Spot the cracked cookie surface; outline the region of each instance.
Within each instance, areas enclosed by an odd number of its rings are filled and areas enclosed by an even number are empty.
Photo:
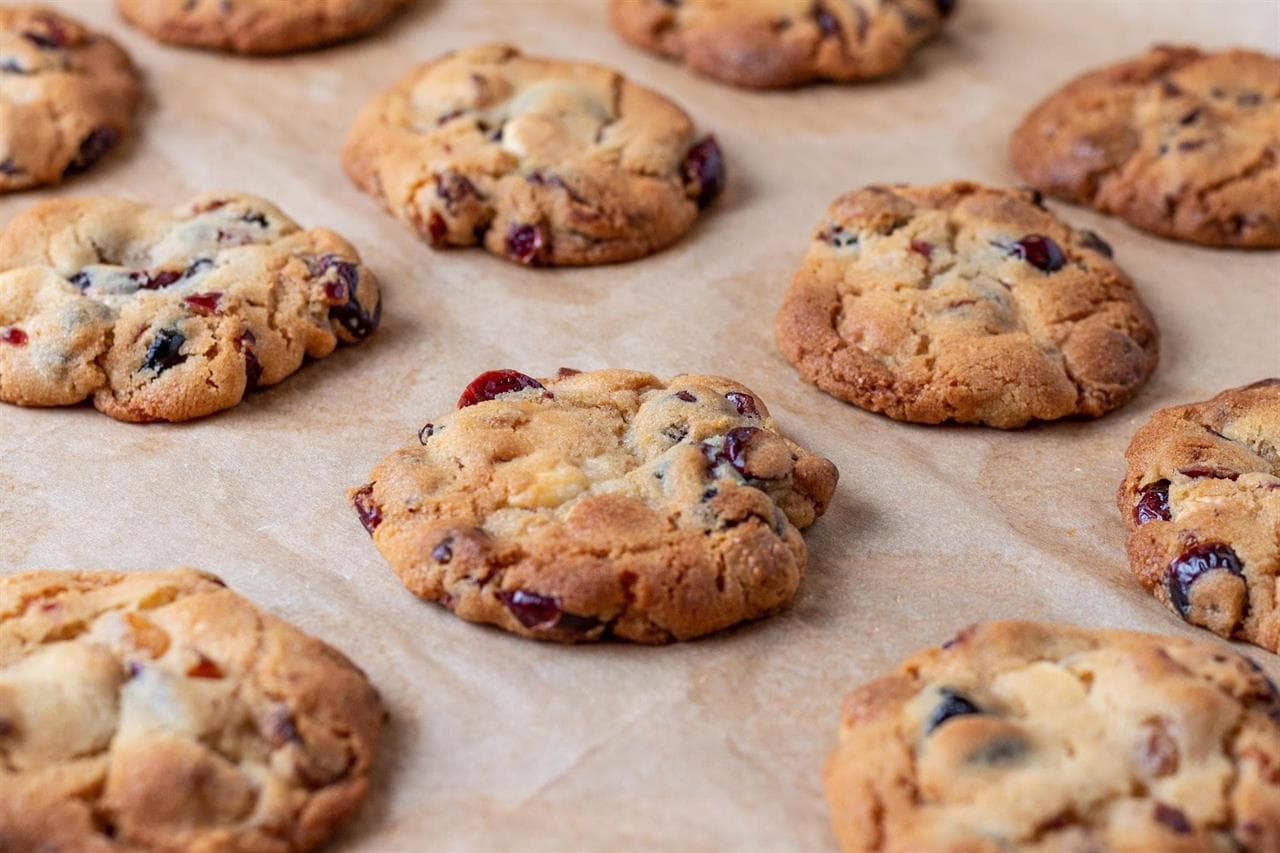
[[[1140,228],[1162,236],[1212,246],[1263,248],[1280,246],[1280,58],[1243,50],[1206,53],[1191,47],[1156,46],[1141,57],[1081,76],[1050,96],[1029,114],[1012,137],[1011,154],[1015,166],[1027,181],[1047,193],[1111,213]]]
[[[1112,260],[1112,249],[1094,233],[1072,229],[1039,204],[1038,194],[957,182],[926,187],[873,186],[845,194],[831,206],[790,286],[775,324],[777,344],[805,379],[835,397],[900,420],[928,423],[952,421],[1006,428],[1078,415],[1097,417],[1129,400],[1149,377],[1157,361],[1158,333],[1130,280]]]
[[[299,369],[305,357],[327,357],[339,343],[354,344],[369,336],[379,323],[381,307],[378,285],[353,248],[331,230],[303,230],[269,202],[241,194],[209,194],[172,213],[117,199],[66,199],[43,202],[17,217],[0,234],[0,400],[27,406],[72,405],[91,397],[98,410],[124,421],[183,421],[235,406],[254,387],[276,384]]]
[[[668,99],[625,80],[618,72],[598,65],[527,57],[510,46],[494,45],[458,51],[419,67],[368,105],[357,119],[344,149],[344,166],[354,182],[436,248],[482,245],[496,255],[527,265],[589,265],[633,260],[665,248],[690,230],[699,214],[720,193],[726,177],[721,152],[713,137],[696,140],[691,119]]]
[[[0,7],[0,193],[54,183],[90,168],[128,134],[142,94],[142,80],[124,50],[111,39],[47,8],[36,6]]]
[[[955,0],[697,0],[611,0],[611,18],[614,29],[628,42],[679,61],[700,74],[738,85],[758,88],[790,86],[820,80],[850,82],[884,76],[903,66],[920,45],[935,36],[955,7]]]
[[[1127,528],[1130,566],[1143,587],[1187,621],[1227,638],[1243,639],[1274,652],[1280,652],[1280,488],[1280,379],[1270,379],[1245,387],[1228,390],[1207,401],[1159,410],[1135,435],[1127,452],[1128,470],[1116,499]]]
[[[332,647],[261,611],[207,573],[179,570],[158,572],[33,572],[0,579],[0,849],[79,853],[119,851],[233,850],[284,853],[314,848],[344,824],[364,799],[384,717],[380,698],[363,673]]]
[[[645,373],[613,369],[586,373],[565,370],[542,381],[511,371],[486,372],[467,387],[455,412],[423,427],[417,441],[377,465],[367,486],[351,491],[351,501],[378,549],[410,590],[470,621],[489,623],[524,636],[570,643],[615,638],[650,644],[689,639],[772,613],[793,598],[807,561],[801,532],[826,510],[838,479],[835,465],[782,437],[762,401],[743,386],[724,378],[687,375],[664,381]]]
[[[117,0],[117,8],[127,21],[160,41],[178,45],[214,49],[247,54],[274,54],[307,49],[355,37],[377,27],[406,5],[410,0]]]
[[[845,853],[931,851],[942,853],[1049,853],[1053,851],[1161,851],[1188,853],[1235,850],[1259,853],[1280,849],[1280,788],[1274,780],[1280,761],[1280,695],[1255,663],[1222,647],[1170,637],[1025,622],[1005,622],[970,627],[944,646],[915,654],[895,673],[862,686],[847,697],[841,717],[840,742],[827,761],[824,778],[835,830]]]

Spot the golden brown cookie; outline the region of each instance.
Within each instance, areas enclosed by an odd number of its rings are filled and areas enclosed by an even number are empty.
[[[1015,168],[1034,186],[1057,197],[1093,206],[1158,235],[1207,245],[1261,248],[1280,247],[1280,72],[1280,58],[1240,49],[1209,53],[1190,47],[1157,46],[1138,58],[1086,74],[1049,96],[1029,114],[1012,138],[1011,152]]]
[[[829,757],[824,776],[835,830],[845,853],[1082,853],[1086,851],[1196,853],[1227,850],[1256,853],[1280,850],[1280,697],[1275,686],[1253,662],[1222,647],[1168,637],[1025,622],[974,625],[943,646],[917,653],[895,673],[858,688],[845,701],[838,746]]]
[[[1187,621],[1225,637],[1245,640],[1274,652],[1280,652],[1280,605],[1277,600],[1280,571],[1280,378],[1226,391],[1207,401],[1161,409],[1135,435],[1127,452],[1128,472],[1116,498],[1127,528],[1130,565],[1141,585]]]
[[[127,135],[142,94],[142,80],[125,52],[115,41],[43,6],[0,6],[0,193],[58,182],[64,178],[87,170]]]
[[[616,31],[630,43],[681,62],[701,74],[741,86],[756,87],[782,87],[820,80],[850,82],[888,75],[903,65],[919,46],[936,35],[956,5],[954,0],[707,0],[611,0],[611,20]]]
[[[418,68],[363,109],[347,141],[343,160],[351,179],[436,248],[481,245],[498,256],[529,265],[590,265],[632,260],[667,247],[691,229],[700,211],[722,191],[725,171],[715,138],[695,139],[693,123],[682,110],[659,94],[631,83],[613,70],[591,64],[526,57],[510,46],[496,45],[457,51]]]
[[[570,643],[615,638],[650,644],[689,639],[772,613],[792,599],[806,565],[806,549],[800,533],[826,510],[838,476],[833,464],[782,437],[760,398],[726,378],[686,375],[663,381],[649,374],[615,369],[584,373],[567,370],[541,381],[507,369],[482,374],[464,390],[456,412],[423,426],[413,444],[389,456],[372,473],[370,483],[351,492],[351,500],[374,543],[410,590],[470,621],[490,623],[524,636]]]
[[[181,570],[158,572],[33,572],[0,579],[0,850],[60,853],[109,853],[113,851],[298,851],[317,847],[349,819],[364,798],[384,718],[381,701],[363,673],[332,647],[261,611],[208,574]]]
[[[803,265],[795,275],[775,324],[778,346],[806,380],[840,399],[897,419],[925,423],[952,421],[1006,428],[1078,415],[1097,417],[1129,400],[1149,377],[1157,362],[1158,336],[1154,322],[1128,278],[1113,261],[1111,248],[1093,232],[1073,230],[1041,205],[1038,194],[958,182],[925,187],[873,186],[838,197],[815,233]]]

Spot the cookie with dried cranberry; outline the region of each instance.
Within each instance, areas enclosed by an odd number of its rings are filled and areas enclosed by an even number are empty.
[[[0,578],[0,849],[11,851],[229,850],[298,851],[317,847],[352,816],[365,796],[384,718],[382,701],[364,674],[332,647],[265,613],[207,573],[181,570],[154,572],[33,572]]]
[[[805,261],[794,277],[776,321],[776,342],[805,379],[840,399],[896,419],[930,424],[951,421],[1005,428],[1075,416],[1097,417],[1127,402],[1151,375],[1157,361],[1158,335],[1154,322],[1128,277],[1113,260],[1111,248],[1094,233],[1071,228],[1042,206],[1037,194],[957,182],[931,186],[872,186],[838,197],[814,235]]]
[[[1280,163],[1274,153],[1280,146],[1280,57],[1240,49],[1215,52],[1161,45],[1139,57],[1079,77],[1048,97],[1027,116],[1011,140],[1013,164],[1028,182],[1047,193],[1113,214],[1140,228],[1162,236],[1210,246],[1258,248],[1280,248]]]
[[[344,150],[344,164],[352,180],[436,248],[482,245],[494,254],[527,265],[591,265],[633,260],[669,246],[691,229],[701,211],[718,196],[726,180],[722,155],[713,137],[696,138],[692,121],[679,107],[657,93],[630,82],[617,72],[594,64],[527,57],[510,46],[494,45],[458,51],[419,67],[361,111]]]
[[[1222,647],[1170,637],[1027,622],[1005,622],[971,626],[945,645],[917,653],[893,673],[858,688],[845,699],[838,744],[826,763],[824,779],[835,832],[845,853],[928,851],[992,853],[999,851],[1272,851],[1280,849],[1280,791],[1274,776],[1280,761],[1280,693],[1255,663]]]
[[[276,54],[313,48],[359,36],[379,26],[406,5],[410,0],[244,0],[116,0],[119,11],[125,19],[157,40],[176,45],[220,50],[244,54]]]
[[[350,493],[351,502],[378,549],[410,590],[470,621],[492,624],[525,637],[580,643],[612,638],[650,644],[689,639],[774,613],[794,596],[807,562],[801,531],[826,511],[838,478],[834,465],[782,436],[762,400],[742,385],[719,377],[686,375],[663,381],[649,374],[624,370],[570,371],[542,381],[507,369],[482,374],[463,391],[455,412],[425,425],[411,445],[390,455],[374,469],[368,484]]]
[[[377,283],[354,249],[334,232],[324,229],[304,230],[268,201],[241,194],[210,194],[172,213],[119,199],[60,199],[43,202],[12,220],[0,234],[0,400],[26,406],[70,406],[91,397],[98,410],[123,421],[185,421],[233,407],[253,388],[278,383],[299,369],[306,357],[319,358],[369,337],[379,323],[381,304]]]
[[[142,94],[142,79],[123,49],[112,39],[42,6],[0,6],[0,193],[54,183],[88,169],[128,135]]]
[[[1131,568],[1143,587],[1187,621],[1227,638],[1241,639],[1280,653],[1280,608],[1277,604],[1277,579],[1280,575],[1280,378],[1226,391],[1207,401],[1159,410],[1135,435],[1126,454],[1129,470],[1116,498],[1128,531],[1128,550]]]

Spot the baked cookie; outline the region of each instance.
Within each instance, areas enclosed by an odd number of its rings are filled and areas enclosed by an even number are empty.
[[[300,851],[319,845],[349,819],[364,798],[384,718],[381,700],[363,673],[330,646],[261,611],[208,574],[183,570],[158,572],[31,572],[0,580],[0,850],[99,853],[114,851]]]
[[[959,182],[926,187],[873,186],[840,196],[831,207],[789,289],[776,322],[777,344],[806,380],[840,399],[900,420],[930,423],[953,421],[1009,428],[1076,415],[1099,416],[1129,400],[1149,377],[1157,361],[1158,337],[1154,322],[1128,278],[1112,260],[1110,247],[1092,232],[1071,229],[1042,206],[1037,193],[995,189]]]
[[[375,28],[407,4],[408,0],[117,0],[117,7],[125,19],[158,40],[177,45],[214,49],[246,54],[275,54],[317,47],[361,35]]]
[[[970,627],[944,646],[917,653],[895,673],[860,687],[845,700],[839,745],[828,758],[824,779],[836,834],[845,853],[1024,853],[1058,851],[1156,851],[1190,853],[1231,850],[1252,853],[1280,850],[1280,789],[1274,778],[1280,763],[1280,694],[1254,662],[1221,648],[1170,637],[1025,622],[1005,622]]]
[[[235,406],[250,389],[280,382],[300,367],[305,357],[325,357],[340,343],[359,343],[377,328],[381,306],[377,283],[349,244],[328,229],[303,230],[269,202],[245,194],[206,195],[172,213],[117,199],[59,199],[41,203],[10,222],[0,234],[0,400],[27,406],[69,406],[91,397],[98,410],[123,421],[183,421]]]
[[[616,31],[631,44],[680,61],[698,73],[744,87],[780,87],[820,80],[848,82],[884,76],[900,68],[921,44],[935,36],[954,9],[954,0],[741,0],[611,0],[611,20]]]
[[[142,94],[142,80],[125,52],[115,41],[47,8],[36,6],[1,6],[0,11],[0,193],[53,183],[88,169],[127,135]]]
[[[762,401],[746,388],[725,378],[687,375],[664,381],[639,371],[607,370],[585,373],[562,369],[556,377],[539,381],[511,370],[485,372],[467,387],[452,414],[424,426],[412,445],[389,456],[373,471],[370,483],[350,493],[351,502],[379,550],[411,591],[471,621],[489,623],[524,636],[566,642],[594,641],[610,637],[649,644],[689,639],[772,613],[792,599],[807,561],[800,532],[825,511],[838,479],[834,465],[781,436]]]
[[[1141,585],[1187,621],[1228,638],[1239,638],[1280,653],[1280,606],[1277,579],[1280,574],[1280,379],[1273,379],[1226,391],[1208,401],[1161,409],[1135,435],[1127,452],[1128,472],[1116,498],[1127,528],[1130,565]]]
[[[528,265],[586,265],[625,261],[653,253],[676,241],[692,227],[700,211],[720,193],[726,177],[721,152],[713,137],[696,140],[689,116],[663,96],[629,82],[613,70],[585,63],[529,58],[510,46],[494,45],[459,51],[422,66],[365,107],[351,131],[343,157],[351,179],[436,248],[482,245],[494,254]]]
[[[1274,153],[1280,148],[1280,58],[1243,50],[1206,53],[1191,47],[1157,46],[1141,57],[1082,76],[1047,98],[1029,114],[1012,137],[1011,152],[1014,165],[1027,181],[1047,193],[1117,215],[1133,225],[1159,235],[1211,246],[1280,248],[1280,162]]]

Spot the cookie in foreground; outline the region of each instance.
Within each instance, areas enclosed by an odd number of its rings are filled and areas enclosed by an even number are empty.
[[[1271,379],[1223,392],[1207,401],[1161,409],[1135,434],[1127,452],[1128,470],[1116,500],[1128,532],[1129,565],[1142,586],[1185,620],[1224,637],[1243,640],[1280,653],[1280,609],[1276,598],[1280,564],[1280,379]]]
[[[1071,228],[1043,206],[1037,193],[954,182],[931,186],[871,186],[839,196],[813,236],[807,256],[792,281],[774,325],[778,346],[806,380],[839,399],[899,420],[933,424],[948,421],[1006,428],[1076,416],[1098,417],[1130,400],[1151,375],[1158,358],[1158,333],[1153,319],[1128,277],[1113,260],[1111,247],[1094,233]]]
[[[15,218],[0,233],[0,400],[26,406],[70,406],[91,397],[98,410],[123,421],[185,421],[232,407],[254,388],[278,383],[299,369],[305,357],[327,357],[339,343],[354,344],[369,336],[379,323],[381,307],[378,285],[353,248],[331,230],[303,230],[275,206],[259,198],[234,193],[205,195],[171,213],[123,199],[57,199],[43,202]]]
[[[617,71],[587,63],[527,57],[511,46],[493,45],[457,51],[421,66],[364,107],[349,135],[343,157],[346,170],[355,183],[436,248],[482,245],[494,254],[525,265],[592,265],[632,260],[665,248],[687,233],[724,186],[726,168],[714,137],[697,138],[690,117],[665,97],[628,81]]]
[[[382,701],[363,673],[332,647],[261,611],[207,573],[179,570],[134,573],[40,571],[0,578],[0,820],[0,848],[7,851],[224,850],[304,850],[318,846],[347,821],[365,797],[384,717]]]
[[[1258,665],[1222,646],[1169,637],[1026,622],[973,625],[944,646],[917,653],[895,672],[856,689],[844,702],[839,744],[827,759],[824,780],[836,834],[845,853],[939,851],[973,853],[1052,851],[1272,851],[1280,849],[1280,791],[1274,776],[1280,761],[1280,694]]]
[[[922,44],[936,36],[956,6],[955,0],[901,0],[867,3],[856,0],[798,3],[793,0],[741,0],[731,4],[718,0],[611,0],[611,19],[614,29],[630,43],[680,62],[698,73],[736,85],[759,88],[782,87],[823,80],[851,82],[885,76],[902,67]]]
[[[826,511],[837,481],[836,466],[782,436],[761,399],[738,383],[720,377],[684,375],[664,381],[645,373],[622,370],[570,371],[542,380],[505,369],[482,374],[465,389],[455,412],[424,425],[411,445],[392,454],[374,469],[369,484],[351,492],[350,499],[379,551],[411,591],[470,621],[492,624],[523,636],[569,643],[613,638],[650,644],[690,639],[776,612],[795,595],[808,559],[800,532]]]
[[[1029,183],[1045,192],[1119,216],[1135,226],[1161,236],[1215,247],[1280,248],[1280,165],[1274,152],[1280,147],[1280,57],[1240,49],[1215,52],[1161,45],[1134,59],[1083,75],[1046,98],[1028,115],[1012,137],[1011,154],[1015,167]]]
[[[123,49],[110,38],[48,8],[37,6],[0,6],[0,193],[60,182],[63,178],[85,172],[129,134],[143,91],[142,78]]]

